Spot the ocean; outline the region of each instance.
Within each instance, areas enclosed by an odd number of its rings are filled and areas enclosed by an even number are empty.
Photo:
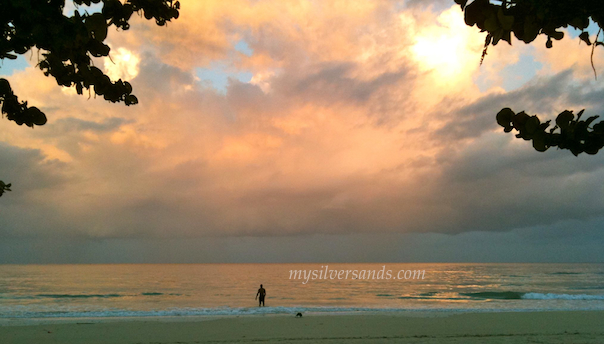
[[[386,312],[419,311],[448,312],[579,310],[604,310],[604,264],[535,264],[385,263],[366,264],[314,263],[310,264],[164,264],[66,265],[0,265],[0,319],[79,318],[205,316],[216,315],[234,316],[269,314]],[[266,307],[259,307],[254,297],[261,283],[266,290]],[[306,274],[306,278],[289,278],[293,270]],[[423,273],[423,279],[419,278],[418,271]]]

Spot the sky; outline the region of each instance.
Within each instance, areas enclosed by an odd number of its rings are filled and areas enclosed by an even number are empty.
[[[604,155],[574,157],[570,152],[552,149],[540,154],[528,143],[502,131],[494,117],[503,106],[552,119],[566,108],[596,116],[604,111],[604,86],[594,76],[590,60],[591,48],[578,41],[576,32],[566,31],[566,37],[547,50],[541,36],[530,46],[516,40],[490,47],[483,64],[479,65],[485,33],[464,24],[463,13],[453,1],[355,1],[181,0],[180,17],[162,28],[134,14],[129,31],[109,30],[110,58],[94,60],[112,79],[130,80],[140,104],[133,106],[108,103],[98,96],[78,96],[73,88],[62,88],[36,68],[37,53],[29,52],[14,61],[1,61],[0,76],[7,78],[18,96],[47,113],[48,124],[31,129],[0,119],[0,179],[14,186],[0,200],[0,263],[203,263],[278,262],[604,262]],[[604,76],[604,50],[593,55],[597,73]]]

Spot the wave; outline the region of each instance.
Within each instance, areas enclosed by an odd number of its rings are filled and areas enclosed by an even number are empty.
[[[437,297],[438,292],[430,292],[422,293],[417,296],[402,296],[396,297],[397,299],[412,300],[466,300],[470,299],[481,300],[604,300],[604,295],[574,294],[539,293],[535,292],[500,291],[489,291],[485,292],[459,293],[459,297]],[[379,294],[376,296],[386,296],[386,294]]]
[[[525,292],[505,291],[500,292],[486,292],[464,293],[460,293],[460,295],[466,296],[472,299],[480,299],[484,300],[488,299],[509,300],[518,300],[522,299],[527,300],[604,300],[604,295],[574,294],[539,293],[535,292]]]
[[[58,299],[67,298],[110,298],[123,297],[123,295],[117,294],[38,294],[35,296],[42,298],[54,298]]]
[[[291,307],[280,306],[276,307],[250,307],[232,308],[228,307],[216,308],[177,308],[161,310],[135,310],[119,309],[91,310],[35,311],[11,310],[0,312],[0,319],[31,319],[54,318],[123,318],[146,317],[183,317],[206,316],[243,316],[266,315],[294,315],[298,313],[326,314],[383,313],[407,313],[428,312],[461,313],[504,312],[518,312],[560,310],[604,310],[602,307],[574,308],[488,308],[450,308],[440,307],[418,308],[383,308],[361,307],[345,307],[295,306]]]
[[[525,293],[522,297],[523,299],[538,300],[604,300],[604,295],[575,294],[569,294],[541,293]]]
[[[406,300],[418,300],[423,301],[421,300],[434,301],[450,301],[465,300],[468,298],[458,297],[438,297],[418,296],[399,296],[401,297],[397,297],[397,299]]]
[[[181,296],[184,294],[176,293],[171,293],[167,294],[159,292],[143,292],[139,294],[117,294],[113,293],[109,294],[46,294],[24,295],[0,295],[0,299],[16,300],[23,299],[28,299],[26,300],[35,299],[49,298],[54,299],[79,299],[102,298],[111,298],[128,297],[151,296],[161,296],[165,295],[174,296]]]
[[[579,287],[575,287],[572,289],[579,290],[604,290],[604,285],[600,286],[589,286]]]
[[[472,298],[479,299],[521,299],[524,294],[520,292],[506,291],[501,292],[486,292],[464,293],[459,294],[465,296]]]
[[[228,307],[218,308],[178,308],[162,310],[151,310],[147,311],[119,309],[82,311],[78,310],[48,311],[30,311],[16,310],[0,312],[0,319],[12,318],[25,319],[54,318],[117,318],[140,317],[179,317],[202,316],[231,316],[264,315],[294,315],[298,313],[326,314],[377,313],[403,313],[434,312],[457,313],[515,311],[537,311],[541,309],[510,309],[488,308],[383,308],[361,307],[296,306],[290,307],[279,306],[275,307],[252,307],[232,308]]]
[[[30,295],[8,295],[6,296],[0,295],[0,299],[16,300],[23,299],[27,300],[31,299],[35,299],[37,297]]]
[[[575,275],[584,274],[581,272],[554,272],[550,273],[550,275]]]
[[[250,307],[232,308],[228,307],[216,308],[177,308],[162,310],[139,311],[135,310],[117,310],[79,311],[40,311],[36,312],[32,311],[18,311],[0,312],[0,318],[96,318],[119,317],[170,317],[193,316],[228,316],[251,315],[282,314],[290,314],[294,315],[299,312],[320,313],[344,313],[367,312],[402,312],[425,311],[426,309],[377,308],[361,307],[309,307],[305,306],[293,307],[277,306],[279,307]]]

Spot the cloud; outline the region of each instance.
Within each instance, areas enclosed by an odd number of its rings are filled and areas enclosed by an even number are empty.
[[[442,8],[441,2],[428,9],[413,1],[402,7],[388,1],[358,2],[182,1],[182,17],[164,29],[141,21],[125,32],[111,33],[109,39],[121,62],[105,66],[107,71],[130,79],[140,103],[132,108],[62,91],[33,67],[14,74],[10,79],[19,95],[48,113],[48,125],[30,130],[2,121],[0,158],[4,157],[0,177],[14,184],[14,191],[0,200],[10,216],[3,218],[1,236],[60,236],[85,240],[163,240],[188,238],[277,237],[423,232],[458,233],[473,231],[499,231],[601,219],[603,206],[598,180],[602,177],[600,157],[575,157],[552,150],[539,155],[527,144],[501,132],[493,117],[500,108],[513,105],[514,110],[551,116],[569,106],[602,110],[602,88],[569,67],[569,61],[545,60],[538,48],[533,54],[546,67],[526,84],[508,93],[501,87],[508,78],[497,71],[531,50],[510,48],[491,49],[483,68],[478,66],[484,35],[465,25],[459,7]],[[195,71],[217,65],[230,73],[253,73],[250,83],[227,77],[225,89],[218,89],[200,79]],[[481,92],[475,81],[481,76],[490,86]],[[125,64],[127,54],[141,61]],[[239,41],[248,45],[249,51],[242,54]]]
[[[601,157],[575,157],[565,152],[549,151],[545,154],[535,155],[531,147],[524,142],[512,142],[495,134],[485,134],[473,144],[447,156],[447,167],[443,172],[444,176],[441,187],[442,193],[455,200],[448,203],[454,207],[457,217],[453,223],[452,231],[462,231],[472,228],[476,230],[507,230],[511,228],[521,228],[536,225],[550,225],[561,221],[573,219],[585,220],[601,216],[603,203],[600,187],[595,187],[597,178],[602,178]]]
[[[138,74],[139,70],[138,66],[140,61],[140,58],[127,49],[121,47],[116,49],[111,50],[109,57],[104,57],[104,70],[106,74],[111,80],[116,81],[120,79],[129,80],[135,78]]]
[[[69,182],[70,168],[58,160],[46,160],[40,150],[18,148],[4,143],[0,143],[0,175],[3,181],[12,184],[12,192],[5,194],[0,205],[0,236],[30,235],[48,228],[56,229],[62,222],[56,204],[53,200],[53,193],[59,190]]]
[[[448,98],[443,101],[442,107],[453,105],[453,109],[444,115],[448,121],[442,128],[435,132],[438,137],[450,137],[454,140],[480,136],[485,132],[499,127],[494,120],[496,114],[501,108],[510,107],[516,112],[525,111],[530,115],[539,114],[546,114],[540,118],[553,118],[566,107],[570,105],[586,105],[575,102],[571,102],[568,98],[574,94],[574,98],[581,98],[578,94],[583,94],[575,84],[572,70],[566,70],[554,75],[535,78],[519,89],[509,92],[492,92],[485,95],[471,103],[461,105],[453,103]]]

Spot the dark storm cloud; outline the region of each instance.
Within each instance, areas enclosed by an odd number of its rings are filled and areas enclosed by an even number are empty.
[[[62,222],[60,213],[56,211],[55,205],[53,201],[53,192],[60,189],[70,182],[69,170],[65,164],[55,160],[45,161],[43,156],[39,150],[18,148],[4,143],[0,143],[0,177],[4,182],[12,184],[12,191],[4,195],[0,203],[0,236],[27,235],[37,232],[42,228],[50,229]]]
[[[39,149],[28,149],[16,147],[0,141],[0,175],[4,181],[12,183],[14,189],[20,191],[14,193],[15,197],[20,198],[23,192],[52,188],[66,182],[67,180],[64,174],[66,167],[64,163],[54,160],[46,161],[44,156]]]
[[[538,153],[526,142],[512,142],[501,134],[485,134],[464,150],[449,155],[443,166],[443,177],[440,181],[441,195],[452,208],[455,215],[449,225],[442,227],[445,232],[459,232],[475,230],[498,231],[540,225],[550,225],[569,220],[587,220],[604,215],[604,190],[600,182],[604,176],[604,158],[600,156],[588,156],[574,157],[569,152],[550,149],[544,153]]]
[[[118,128],[123,124],[129,123],[133,122],[118,117],[106,118],[100,122],[97,122],[70,117],[59,119],[48,125],[53,130],[46,131],[46,135],[59,136],[69,132],[80,131],[84,131],[88,130],[97,133],[103,133],[112,131]]]
[[[543,114],[549,114],[548,118],[564,110],[560,104],[571,105],[577,105],[582,99],[589,100],[590,105],[601,104],[594,95],[601,91],[585,90],[583,87],[577,86],[572,76],[572,70],[566,70],[550,77],[541,77],[534,79],[526,85],[514,91],[487,95],[471,104],[466,105],[446,114],[449,121],[446,125],[434,133],[441,138],[449,138],[454,141],[466,138],[477,138],[485,132],[499,127],[495,120],[496,112],[505,107],[509,107],[516,112],[524,111],[531,115],[538,113]],[[451,103],[450,99],[444,102]]]
[[[306,98],[321,102],[326,105],[331,105],[339,103],[360,105],[368,101],[385,88],[403,84],[410,85],[412,81],[411,73],[403,67],[398,71],[382,73],[364,80],[352,75],[363,72],[354,63],[345,63],[327,63],[309,66],[303,68],[290,70],[288,74],[275,80],[275,87],[281,89],[285,95],[302,99]]]
[[[154,55],[150,53],[146,53],[141,56],[141,63],[139,72],[136,78],[131,82],[135,91],[139,88],[146,87],[152,87],[158,95],[163,95],[168,97],[175,87],[181,87],[185,85],[192,85],[195,81],[194,76],[188,71],[184,71],[177,67],[166,64],[161,61]]]
[[[604,236],[601,226],[604,219],[600,218],[588,221],[567,221],[551,226],[540,226],[500,233],[484,232],[473,232],[454,235],[431,233],[389,234],[306,235],[282,237],[254,237],[154,238],[111,238],[107,239],[65,238],[24,239],[10,238],[0,241],[0,263],[120,263],[243,263],[308,262],[322,264],[369,262],[389,263],[396,262],[604,262],[604,253],[601,248]]]

